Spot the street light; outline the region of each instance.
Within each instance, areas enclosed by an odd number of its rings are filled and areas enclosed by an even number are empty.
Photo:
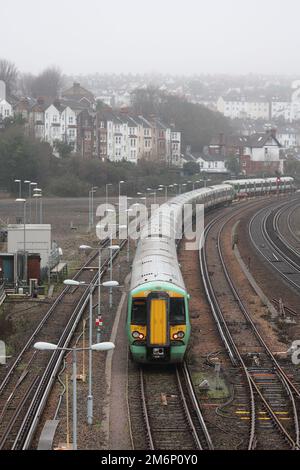
[[[145,200],[145,205],[147,209],[147,193],[137,192],[137,196],[141,196],[138,198],[141,200]]]
[[[66,279],[64,282],[65,285],[70,286],[80,286],[89,287],[89,382],[88,386],[87,409],[87,420],[89,425],[93,425],[93,405],[92,382],[92,331],[93,333],[92,325],[93,321],[92,317],[93,311],[93,292],[94,286],[92,283],[88,284],[82,281],[78,281],[71,279]],[[101,284],[104,287],[110,287],[110,288],[118,286],[120,284],[116,281],[109,281]],[[100,278],[99,281],[100,284]]]
[[[20,179],[16,179],[13,181],[19,184],[19,199],[23,198],[22,197],[21,190],[21,181]]]
[[[40,199],[40,225],[42,222],[42,196],[41,189],[34,189],[34,193],[35,192],[33,196],[36,200],[36,223],[38,223],[38,199]]]
[[[187,183],[183,183],[179,185],[180,190],[179,188],[179,190],[180,195],[182,191],[182,187],[183,187],[187,186]]]
[[[109,183],[105,185],[106,187],[106,209],[108,205],[108,186],[112,186],[112,183]]]
[[[23,240],[24,244],[23,250],[24,248],[24,262],[23,277],[26,283],[27,281],[27,268],[26,249],[26,199],[21,198],[17,198],[16,201],[16,202],[21,203],[23,203],[23,216],[24,232],[24,236]]]
[[[129,262],[130,258],[130,242],[129,225],[129,213],[132,213],[133,211],[132,209],[128,209],[126,210],[127,214],[127,262]]]
[[[38,350],[45,351],[52,351],[56,350],[65,351],[72,351],[72,355],[73,375],[73,450],[77,450],[77,351],[81,351],[88,350],[92,353],[92,351],[106,351],[113,350],[115,347],[114,343],[110,342],[106,342],[93,344],[88,348],[62,348],[57,346],[56,344],[44,342],[38,342],[34,344],[34,348]]]
[[[94,224],[93,203],[93,196],[96,191],[98,188],[97,186],[93,186],[89,191],[89,231],[90,231]]]
[[[123,181],[119,181],[119,199],[120,201],[121,191],[121,184],[124,184],[126,182],[122,180]]]

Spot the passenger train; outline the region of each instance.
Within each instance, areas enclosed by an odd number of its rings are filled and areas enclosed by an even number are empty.
[[[231,203],[242,191],[260,194],[267,190],[272,191],[274,187],[274,179],[277,188],[276,178],[268,178],[263,180],[243,180],[225,181],[223,184],[199,189],[182,194],[161,205],[154,213],[142,229],[132,267],[131,283],[128,298],[127,322],[126,326],[130,350],[133,360],[143,363],[175,363],[182,362],[185,354],[191,331],[189,312],[189,294],[184,283],[177,257],[176,240],[184,218],[184,204],[193,204],[193,214],[197,204],[203,204],[205,209]],[[283,192],[293,190],[293,178],[283,177],[284,186],[280,185]]]

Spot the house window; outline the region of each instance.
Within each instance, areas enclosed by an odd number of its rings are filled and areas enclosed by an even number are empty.
[[[69,116],[68,122],[70,123],[68,124],[73,124],[73,116]]]

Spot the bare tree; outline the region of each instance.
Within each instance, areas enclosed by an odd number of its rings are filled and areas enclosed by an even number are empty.
[[[33,95],[33,84],[36,78],[33,74],[27,73],[25,75],[25,73],[20,76],[19,85],[19,86],[22,96],[28,96],[28,97]]]
[[[41,74],[36,77],[32,84],[32,93],[34,97],[45,96],[53,98],[57,98],[61,89],[62,85],[62,73],[58,68],[54,67],[50,67],[41,72]]]
[[[0,59],[0,80],[4,81],[6,85],[6,91],[7,95],[8,95],[12,94],[15,90],[18,76],[18,72],[17,68],[14,63],[11,62],[5,59]]]

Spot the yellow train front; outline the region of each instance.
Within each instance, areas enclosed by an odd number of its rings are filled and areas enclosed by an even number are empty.
[[[188,307],[188,296],[185,290],[168,282],[152,282],[146,283],[142,288],[138,288],[131,291],[128,297],[128,307],[127,330],[131,354],[134,360],[138,362],[161,363],[173,363],[182,362],[186,349],[190,335],[190,325]]]

